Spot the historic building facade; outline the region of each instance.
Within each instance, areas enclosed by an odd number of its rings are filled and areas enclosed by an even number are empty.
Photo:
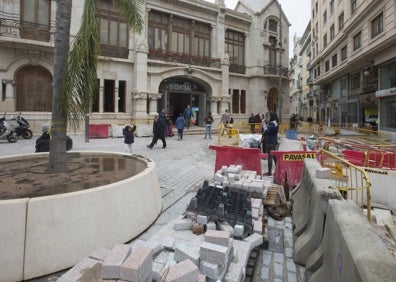
[[[312,51],[310,69],[314,85],[312,89],[314,96],[318,97],[318,121],[326,123],[330,122],[342,126],[353,124],[368,126],[375,129],[379,126],[381,130],[388,131],[392,137],[396,137],[396,55],[395,51],[396,39],[396,1],[344,0],[311,0],[311,45]]]
[[[121,123],[134,119],[147,119],[155,112],[165,109],[170,117],[174,118],[188,105],[192,106],[198,121],[202,126],[205,113],[212,112],[217,119],[225,109],[229,109],[234,117],[244,119],[252,112],[263,113],[269,110],[277,111],[281,118],[288,119],[290,114],[288,82],[288,21],[277,1],[261,0],[240,0],[234,10],[226,8],[223,0],[217,0],[213,3],[200,0],[147,0],[145,6],[145,26],[141,34],[133,33],[108,0],[98,0],[98,14],[100,21],[101,54],[97,72],[100,86],[92,105],[90,119],[92,123]],[[29,119],[38,124],[50,121],[51,111],[56,1],[40,1],[28,0],[12,1],[0,0],[0,63],[0,78],[2,82],[0,106],[0,112],[21,112]],[[85,1],[73,1],[71,40],[78,30]]]

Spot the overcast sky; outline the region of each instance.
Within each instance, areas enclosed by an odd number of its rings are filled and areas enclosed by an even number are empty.
[[[310,6],[311,0],[279,0],[283,10],[291,25],[289,28],[289,57],[292,57],[293,43],[293,37],[296,33],[298,37],[302,36],[305,30],[310,19],[310,13],[311,9]],[[239,0],[225,0],[225,4],[227,8],[234,9],[238,1]],[[206,0],[213,3],[215,0]]]

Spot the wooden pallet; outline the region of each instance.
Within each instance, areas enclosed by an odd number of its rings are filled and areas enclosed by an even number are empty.
[[[278,205],[281,203],[286,203],[286,200],[283,187],[279,185],[275,184],[273,184],[269,190],[266,197],[264,201],[264,206],[273,206]]]

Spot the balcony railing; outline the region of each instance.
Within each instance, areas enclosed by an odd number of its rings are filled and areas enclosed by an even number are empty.
[[[29,22],[25,22],[17,20],[4,18],[0,18],[0,36],[3,37],[21,38],[25,39],[34,40],[45,42],[54,42],[54,31],[55,27],[51,25],[43,25]]]
[[[150,49],[149,51],[148,58],[151,59],[158,60],[162,60],[170,62],[175,62],[179,63],[196,65],[203,66],[207,67],[220,68],[220,59],[216,58],[212,58],[197,56],[195,56],[184,54],[174,52],[170,52],[158,49]]]
[[[269,75],[280,76],[286,78],[288,77],[288,68],[284,67],[281,67],[273,65],[265,65],[264,68],[264,75]]]

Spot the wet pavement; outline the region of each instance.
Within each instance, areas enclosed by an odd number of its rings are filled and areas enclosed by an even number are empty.
[[[163,150],[161,140],[152,150],[146,147],[151,141],[151,137],[137,137],[132,147],[133,154],[138,154],[152,159],[156,164],[159,181],[163,198],[163,212],[152,226],[137,238],[144,240],[149,238],[170,221],[184,213],[189,202],[204,181],[213,179],[215,162],[216,152],[209,149],[209,145],[218,145],[218,141],[215,135],[210,139],[204,139],[204,132],[202,128],[202,134],[189,135],[187,129],[182,141],[178,141],[176,136],[166,138],[167,147]],[[305,281],[305,268],[295,264],[293,260],[293,239],[291,218],[287,217],[280,222],[268,217],[268,227],[282,229],[284,234],[284,245],[283,252],[278,252],[267,250],[261,250],[258,265],[258,269],[255,281]],[[124,152],[125,146],[122,138],[90,139],[87,144],[83,133],[69,134],[73,141],[73,151],[101,151]],[[9,143],[4,140],[0,140],[0,145],[2,156],[34,153],[35,149],[35,140],[40,136],[35,136],[29,140],[21,139],[14,143]],[[281,138],[280,150],[299,150],[301,145],[298,141]],[[58,273],[30,281],[55,281],[62,273]],[[266,173],[267,161],[262,160],[262,171]]]

